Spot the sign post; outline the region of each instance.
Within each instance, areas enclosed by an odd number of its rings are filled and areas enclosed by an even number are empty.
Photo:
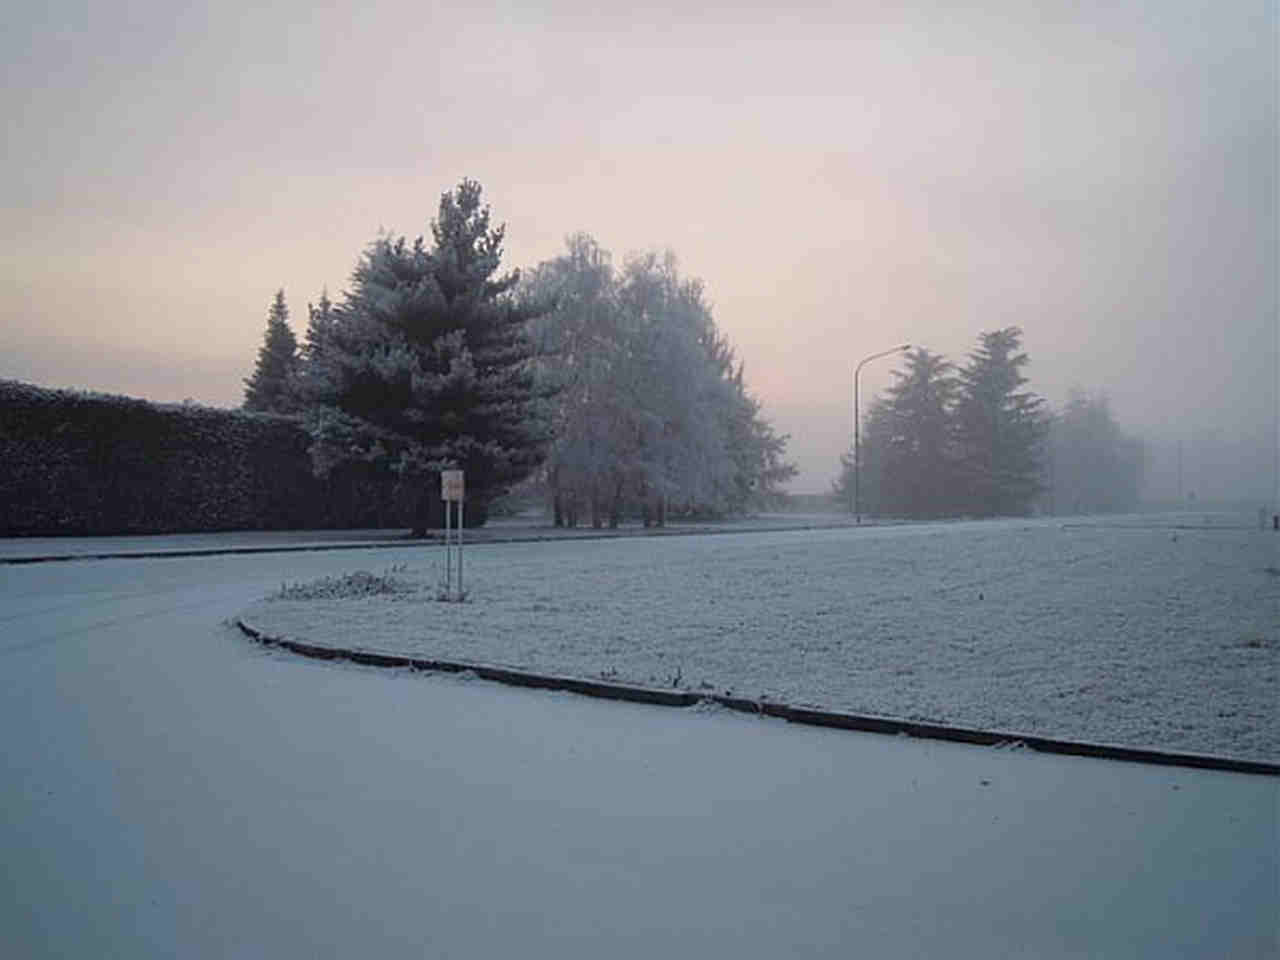
[[[465,495],[465,484],[464,471],[457,469],[441,471],[441,496],[445,510],[446,529],[445,546],[445,564],[446,568],[445,587],[445,599],[451,599],[453,559],[455,550],[452,540],[452,524],[453,504],[457,503],[456,547],[457,569],[457,601],[464,599],[462,542],[464,521],[463,506]]]

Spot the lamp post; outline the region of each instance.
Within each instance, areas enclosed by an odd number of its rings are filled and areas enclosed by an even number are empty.
[[[896,353],[905,353],[911,349],[911,344],[905,344],[867,356],[857,364],[855,368],[853,394],[854,448],[853,452],[854,460],[854,486],[853,509],[856,523],[860,524],[859,485],[860,428],[859,419],[859,377],[862,367],[870,361]]]

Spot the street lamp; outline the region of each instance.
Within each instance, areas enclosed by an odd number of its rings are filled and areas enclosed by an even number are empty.
[[[912,344],[905,344],[867,356],[855,366],[853,397],[854,443],[854,486],[853,509],[856,523],[860,524],[859,493],[859,452],[860,442],[859,407],[859,377],[862,367],[870,361],[896,353],[905,353],[911,349]]]

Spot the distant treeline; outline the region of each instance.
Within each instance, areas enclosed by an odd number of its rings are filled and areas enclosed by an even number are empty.
[[[1145,458],[1142,443],[1117,427],[1105,398],[1074,390],[1062,411],[1051,411],[1042,398],[1024,388],[1029,357],[1021,348],[1022,330],[1010,327],[981,334],[965,365],[958,367],[923,347],[904,353],[905,370],[895,371],[896,383],[872,403],[861,428],[855,480],[853,451],[841,457],[841,473],[832,486],[835,499],[862,513],[911,518],[1013,515],[1032,513],[1098,513],[1131,510],[1137,507]]]
[[[381,235],[363,251],[337,303],[324,294],[310,310],[303,343],[292,332],[283,290],[275,294],[242,411],[158,405],[135,399],[43,389],[11,381],[0,387],[0,534],[101,534],[249,529],[410,526],[417,535],[444,524],[439,473],[450,468],[466,471],[466,523],[481,526],[496,503],[514,491],[545,497],[557,524],[617,525],[625,515],[662,525],[668,513],[714,515],[743,512],[774,501],[795,468],[784,459],[786,437],[775,433],[745,385],[742,365],[716,325],[699,281],[680,277],[674,256],[636,255],[615,272],[608,254],[583,234],[570,238],[566,253],[535,268],[526,279],[500,270],[505,229],[493,225],[478,182],[466,180],[442,196],[428,239]]]
[[[117,534],[210,531],[238,529],[285,529],[408,526],[411,507],[396,490],[395,479],[385,467],[361,463],[346,464],[323,479],[315,477],[308,453],[310,438],[298,418],[187,405],[158,405],[132,398],[42,388],[15,381],[0,381],[0,535]]]
[[[775,432],[745,382],[742,364],[715,321],[700,282],[680,275],[674,255],[633,255],[615,270],[610,254],[584,233],[571,236],[563,254],[540,264],[525,276],[500,270],[505,230],[493,224],[479,184],[468,179],[442,197],[428,237],[378,236],[358,258],[349,286],[334,303],[325,293],[311,306],[302,344],[290,328],[283,289],[275,295],[255,370],[246,383],[246,409],[300,415],[309,435],[312,466],[320,476],[347,464],[374,464],[419,493],[412,524],[416,533],[441,524],[438,473],[457,468],[465,470],[469,520],[515,489],[543,497],[557,525],[616,526],[625,516],[660,525],[672,515],[716,516],[746,512],[774,502],[795,469],[785,458],[786,437]]]

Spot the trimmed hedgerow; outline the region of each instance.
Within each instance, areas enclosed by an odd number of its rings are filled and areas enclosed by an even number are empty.
[[[188,405],[158,405],[134,398],[42,388],[20,382],[0,380],[0,535],[143,533],[320,527],[405,526],[408,522],[404,497],[397,497],[393,475],[376,465],[354,464],[322,479],[314,477],[307,452],[309,437],[299,421],[292,417]]]

